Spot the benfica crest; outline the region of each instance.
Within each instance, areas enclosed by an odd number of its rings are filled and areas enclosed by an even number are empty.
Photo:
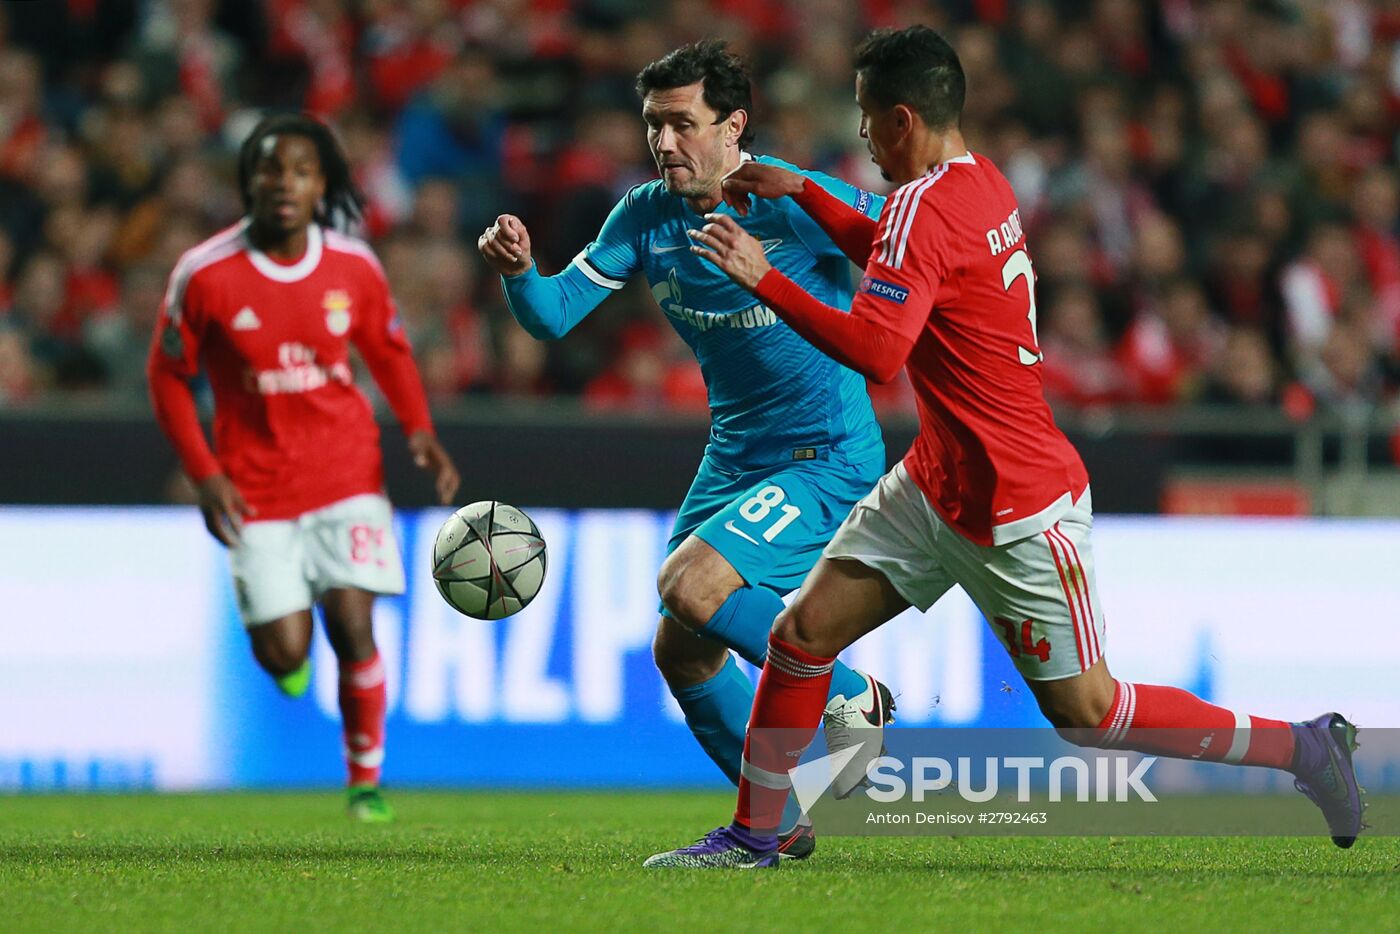
[[[347,292],[343,290],[327,290],[323,298],[322,306],[326,314],[325,320],[328,331],[334,336],[343,336],[348,332],[351,322],[350,308],[351,300]]]

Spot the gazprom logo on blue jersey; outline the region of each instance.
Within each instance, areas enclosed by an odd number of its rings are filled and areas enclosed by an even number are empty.
[[[867,276],[862,279],[858,291],[869,293],[897,304],[904,304],[909,296],[909,290],[903,286]]]
[[[681,289],[676,270],[671,269],[665,281],[656,283],[652,288],[652,294],[662,311],[670,318],[686,323],[702,332],[718,328],[751,329],[768,327],[777,323],[777,316],[772,310],[761,304],[733,312],[717,312],[694,309],[683,305]],[[776,245],[782,240],[764,242]]]

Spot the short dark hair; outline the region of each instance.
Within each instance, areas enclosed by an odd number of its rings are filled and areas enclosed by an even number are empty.
[[[349,161],[334,134],[327,125],[312,115],[303,113],[275,113],[261,119],[241,146],[238,161],[239,187],[245,210],[250,212],[252,205],[250,186],[261,152],[263,140],[271,136],[294,135],[308,139],[315,146],[326,185],[323,203],[316,208],[315,220],[325,226],[345,228],[362,220],[365,199],[353,179]]]
[[[747,68],[739,57],[728,51],[724,40],[710,39],[683,46],[644,67],[637,76],[635,90],[641,98],[653,91],[674,89],[702,82],[704,102],[719,115],[720,120],[726,119],[737,110],[744,110],[752,119],[752,92]],[[740,145],[746,146],[754,140],[751,118],[739,138]]]
[[[865,95],[885,109],[904,103],[918,113],[927,125],[936,130],[959,125],[966,94],[965,76],[956,52],[944,38],[927,26],[914,26],[902,30],[884,29],[873,31],[858,46],[855,53],[855,69],[862,76]]]

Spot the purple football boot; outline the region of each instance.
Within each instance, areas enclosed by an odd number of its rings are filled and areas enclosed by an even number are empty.
[[[679,849],[653,855],[644,862],[644,868],[778,868],[781,859],[776,838],[755,836],[746,829],[737,825],[729,825],[712,831],[692,845]]]
[[[1317,805],[1324,814],[1335,845],[1342,848],[1350,848],[1363,828],[1363,792],[1356,780],[1351,754],[1356,747],[1357,728],[1338,713],[1332,712],[1292,726],[1295,742],[1295,750],[1292,770],[1295,775],[1295,787]]]

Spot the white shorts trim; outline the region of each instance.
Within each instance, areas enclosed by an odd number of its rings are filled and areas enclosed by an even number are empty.
[[[1066,491],[1051,504],[1035,514],[1003,524],[993,526],[992,531],[993,544],[998,546],[1012,543],[1041,532],[1052,525],[1076,504],[1070,492]],[[1084,495],[1088,495],[1087,487]]]
[[[984,547],[967,539],[939,516],[902,465],[898,463],[852,511],[823,552],[827,558],[856,560],[881,572],[904,599],[924,612],[954,586],[960,585],[977,605],[1023,676],[1033,680],[1056,680],[1081,674],[1102,657],[1105,628],[1096,588],[1090,534],[1092,526],[1091,498],[1088,490],[1049,527],[1008,543]]]
[[[308,610],[328,589],[353,588],[386,595],[403,593],[405,586],[403,561],[394,529],[392,508],[387,498],[379,494],[361,494],[291,519],[251,522],[244,527],[241,542],[228,551],[240,613],[247,627],[264,624],[299,611]]]

